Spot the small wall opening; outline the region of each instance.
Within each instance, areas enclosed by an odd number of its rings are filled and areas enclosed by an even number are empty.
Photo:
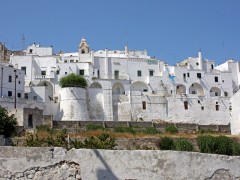
[[[32,114],[29,114],[28,117],[28,126],[29,128],[33,128],[33,118]]]
[[[142,106],[143,110],[146,110],[146,101],[142,101]]]
[[[187,110],[188,110],[188,101],[184,101],[184,109]]]

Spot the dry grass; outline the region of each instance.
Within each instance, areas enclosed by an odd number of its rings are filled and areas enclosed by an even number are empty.
[[[179,133],[173,134],[169,133],[153,134],[155,135],[146,134],[142,132],[138,132],[134,134],[130,133],[122,132],[115,132],[108,130],[96,130],[92,131],[88,131],[77,133],[68,134],[73,138],[81,137],[85,138],[84,137],[98,136],[102,134],[102,133],[106,133],[113,137],[118,138],[159,138],[165,136],[171,137],[174,138],[184,138],[191,139],[195,138],[200,135],[210,135],[217,136],[221,135],[230,136],[232,135],[221,133],[206,133],[202,134],[198,133]],[[233,137],[240,140],[240,136],[235,136]]]

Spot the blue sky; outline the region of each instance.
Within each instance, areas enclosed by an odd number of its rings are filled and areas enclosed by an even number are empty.
[[[77,51],[80,40],[84,36],[92,49],[96,50],[108,48],[109,49],[123,49],[127,42],[130,50],[142,50],[146,49],[150,55],[162,60],[164,60],[170,64],[174,64],[190,56],[196,56],[199,49],[201,49],[204,58],[215,60],[219,64],[230,58],[240,61],[240,1],[238,0],[141,0],[73,0],[0,0],[1,23],[0,28],[0,41],[5,42],[8,48],[13,49],[22,49],[22,33],[25,37],[25,45],[35,42],[39,43],[43,46],[53,46],[56,53],[60,51],[69,52]]]

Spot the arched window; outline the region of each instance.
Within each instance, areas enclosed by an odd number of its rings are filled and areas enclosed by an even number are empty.
[[[112,88],[112,93],[115,94],[124,94],[124,88],[122,84],[120,83],[115,83],[113,87]]]

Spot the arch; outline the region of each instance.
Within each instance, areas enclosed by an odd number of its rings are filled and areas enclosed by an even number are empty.
[[[198,83],[193,83],[189,88],[189,94],[197,94],[199,96],[204,96],[204,91],[202,86]]]
[[[132,84],[131,85],[130,90],[132,91],[136,91],[147,92],[148,91],[148,87],[147,84],[143,83],[145,82],[138,81],[136,82],[135,82]]]
[[[216,87],[212,87],[210,90],[210,96],[212,97],[217,96],[221,96],[221,90],[220,89]]]
[[[112,94],[124,94],[124,90],[125,92],[123,85],[120,83],[118,82],[114,84],[112,88]]]
[[[49,102],[53,101],[53,91],[54,93],[53,88],[54,90],[53,86],[54,85],[50,82],[46,80],[42,81],[40,81],[35,87],[34,85],[35,89],[35,90],[39,88],[41,89],[38,94],[43,100],[45,102]]]
[[[186,86],[182,85],[184,84],[180,84],[176,86],[176,94],[182,95],[180,94],[186,94]]]
[[[41,81],[36,85],[38,86],[42,86],[53,87],[52,83],[46,80],[42,81]]]
[[[102,88],[101,84],[97,82],[93,82],[90,86],[90,88]]]

